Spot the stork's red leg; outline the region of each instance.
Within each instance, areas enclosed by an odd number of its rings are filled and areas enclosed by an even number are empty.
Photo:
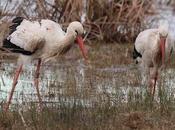
[[[152,80],[150,85],[151,87],[151,93],[153,97],[154,97],[156,85],[158,76],[158,73],[157,70],[153,79],[153,83]]]
[[[11,100],[13,96],[14,91],[17,84],[20,73],[22,70],[22,66],[24,65],[22,65],[16,69],[16,72],[14,77],[11,91],[9,97],[8,101],[5,107],[5,111],[7,111],[9,108],[9,106],[11,102]]]
[[[35,74],[34,84],[36,88],[37,94],[39,100],[40,108],[42,108],[42,101],[39,90],[39,81],[40,69],[41,63],[41,59],[38,60],[37,68]]]
[[[168,60],[169,65],[170,63],[171,57],[173,49],[171,49],[170,53],[169,51]]]
[[[154,77],[153,90],[152,94],[154,98],[156,84],[157,82],[158,73],[157,72],[155,77]]]

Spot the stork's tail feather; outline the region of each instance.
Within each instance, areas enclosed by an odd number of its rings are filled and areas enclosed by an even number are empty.
[[[21,23],[24,19],[24,17],[17,17],[13,19],[12,22],[13,23]]]
[[[134,59],[136,59],[138,57],[142,58],[142,56],[136,49],[134,45],[133,58]]]
[[[4,39],[3,42],[3,46],[2,46],[5,50],[9,50],[11,52],[16,53],[20,53],[26,55],[32,55],[34,52],[27,51],[22,48],[19,48],[21,47],[14,45],[16,44],[11,43],[9,39]]]
[[[8,49],[1,47],[0,46],[0,51],[7,53],[11,53]]]
[[[136,59],[139,57],[142,58],[142,56],[136,49],[134,45],[133,58],[135,60],[136,60],[136,64],[138,64],[138,61]]]
[[[24,19],[23,17],[17,17],[13,19],[12,22],[13,24],[8,28],[10,28],[10,32],[9,35],[13,33],[15,30],[16,32],[16,29],[21,23]]]

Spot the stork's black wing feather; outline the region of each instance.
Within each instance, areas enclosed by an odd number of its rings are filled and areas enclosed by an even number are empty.
[[[15,30],[16,32],[16,29],[21,23],[24,19],[23,17],[17,17],[12,20],[12,25],[8,28],[10,28],[10,32],[9,35],[13,33]]]
[[[20,47],[10,42],[10,39],[6,38],[3,40],[3,46],[1,47],[5,48],[14,53],[20,53],[24,55],[32,55],[34,52],[27,51]],[[23,17],[17,17],[12,20],[12,25],[8,28],[10,28],[10,32],[9,35],[11,35],[15,30],[16,32],[16,29],[21,23],[24,19]]]
[[[21,47],[14,45],[16,44],[11,43],[10,40],[6,39],[4,39],[3,42],[3,46],[1,47],[5,48],[14,53],[20,53],[24,55],[32,55],[34,52],[27,51],[22,48],[19,48]]]
[[[133,58],[134,59],[138,59],[136,58],[138,57],[142,58],[141,52],[140,54],[136,49],[134,45]],[[138,64],[138,61],[136,60],[136,64]]]

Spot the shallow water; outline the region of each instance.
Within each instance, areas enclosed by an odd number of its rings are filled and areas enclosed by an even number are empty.
[[[70,105],[76,104],[80,104],[88,107],[93,106],[98,104],[102,105],[106,103],[110,103],[112,105],[117,105],[122,102],[128,102],[131,94],[135,97],[138,95],[144,96],[146,92],[146,87],[143,85],[141,85],[141,78],[137,66],[133,64],[127,66],[125,65],[118,65],[111,67],[107,68],[96,68],[92,65],[91,67],[85,65],[83,61],[79,60],[70,64],[70,63],[50,65],[46,64],[42,66],[40,77],[40,82],[39,84],[43,102],[48,103],[55,103],[60,104],[62,103]],[[35,87],[33,84],[35,65],[27,65],[24,69],[19,79],[14,95],[12,102],[20,104],[23,102],[38,102],[38,99],[36,95]],[[5,70],[1,70],[0,85],[1,88],[0,101],[6,101],[10,90],[11,89],[14,70],[17,67],[15,63],[4,63],[0,66]],[[175,90],[175,84],[174,69],[169,69],[162,73],[162,79],[158,82],[163,84],[165,90],[171,97]],[[158,88],[157,86],[156,94],[156,98],[158,101]],[[173,94],[173,99],[175,96]]]

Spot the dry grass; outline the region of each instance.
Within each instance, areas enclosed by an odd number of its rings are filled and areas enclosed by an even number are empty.
[[[59,100],[55,103],[49,106],[45,106],[42,112],[38,112],[35,102],[29,103],[27,105],[27,109],[22,110],[22,115],[25,121],[25,125],[19,113],[19,109],[23,108],[18,104],[16,108],[13,112],[4,113],[3,111],[0,111],[0,129],[17,129],[21,130],[26,129],[30,130],[34,129],[57,130],[71,130],[93,130],[97,129],[104,130],[129,130],[133,129],[144,130],[160,130],[158,129],[167,130],[175,128],[174,123],[175,113],[174,109],[175,105],[175,101],[173,96],[169,96],[173,93],[167,93],[163,89],[164,84],[160,84],[162,89],[159,89],[158,101],[153,101],[147,93],[143,91],[140,93],[135,93],[134,91],[130,91],[127,96],[128,96],[128,102],[124,102],[119,88],[126,86],[134,87],[139,85],[141,79],[137,75],[135,70],[131,70],[119,72],[107,71],[101,72],[97,69],[110,68],[120,65],[120,66],[124,65],[125,66],[132,63],[132,59],[130,58],[131,50],[133,49],[131,44],[107,44],[109,45],[99,43],[91,45],[89,51],[90,55],[89,57],[92,62],[92,68],[85,71],[86,83],[81,87],[81,91],[77,86],[77,82],[75,80],[75,68],[69,63],[67,67],[64,63],[64,68],[68,68],[67,76],[67,80],[63,85],[59,85],[59,81],[52,79],[52,84],[50,84],[51,89],[52,88],[58,89],[58,94],[54,94]],[[113,87],[115,88],[116,93],[110,94],[106,89],[106,84],[110,85],[110,83],[114,77],[116,79]],[[77,49],[73,49],[71,55],[74,54],[79,60],[79,52]],[[102,84],[102,92],[99,92],[97,86]],[[84,105],[85,101],[90,101],[90,105]],[[61,89],[64,88],[63,93],[59,93],[59,89]],[[67,61],[64,57],[62,61]],[[52,70],[56,70],[54,66]],[[71,58],[67,54],[66,58],[67,57]]]
[[[86,13],[84,24],[85,28],[86,28],[88,41],[91,40],[96,40],[112,42],[116,41],[117,42],[129,42],[133,41],[136,36],[139,32],[145,28],[144,19],[149,10],[151,9],[152,1],[148,0],[113,0],[110,2],[105,1],[107,0],[78,0],[74,1],[75,0],[55,0],[54,3],[50,3],[45,0],[33,0],[29,1],[25,1],[20,4],[15,10],[7,11],[7,9],[1,10],[0,17],[3,19],[7,19],[11,18],[15,16],[23,16],[27,18],[33,19],[37,19],[46,18],[51,19],[60,23],[64,23],[66,25],[71,22],[75,20],[80,21],[83,13]],[[10,5],[9,1],[6,5]],[[87,3],[84,5],[84,1]]]
[[[131,44],[125,44],[127,45],[119,44],[109,44],[107,47],[105,44],[101,44],[99,43],[97,44],[95,46],[95,44],[91,46],[91,49],[89,51],[89,55],[90,61],[94,62],[94,63],[98,68],[103,67],[103,68],[107,67],[111,67],[117,65],[123,65],[127,64],[132,63],[132,53],[133,45]],[[98,51],[99,50],[101,51]]]
[[[6,37],[8,33],[8,29],[9,25],[8,23],[3,22],[1,23],[0,24],[0,46],[2,46],[2,42],[5,37]]]
[[[57,130],[57,129],[62,130],[87,130],[97,129],[104,130],[117,130],[115,129],[126,130],[134,129],[143,130],[161,130],[159,129],[167,130],[175,128],[174,124],[174,120],[175,114],[173,108],[165,109],[161,109],[162,105],[154,103],[154,105],[148,105],[144,100],[137,102],[131,101],[131,102],[118,104],[120,106],[113,106],[106,104],[102,106],[99,104],[93,107],[85,107],[81,104],[71,106],[65,106],[64,102],[56,109],[46,108],[41,112],[37,112],[35,107],[31,106],[32,109],[23,112],[23,116],[25,121],[27,125],[28,130],[34,129]],[[13,130],[17,129],[21,130],[26,128],[23,123],[19,114],[17,111],[5,113],[0,112],[0,128],[3,129],[13,129]],[[175,104],[171,103],[172,104],[166,103],[166,107],[170,107],[175,105]]]

